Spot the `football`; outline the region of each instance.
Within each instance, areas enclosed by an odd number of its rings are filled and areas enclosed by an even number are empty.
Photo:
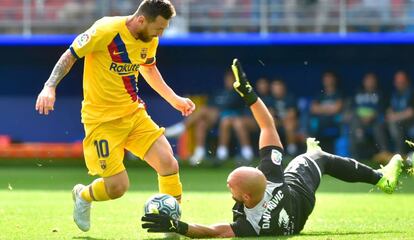
[[[145,202],[144,209],[145,214],[154,213],[163,213],[167,215],[168,215],[174,219],[179,220],[181,216],[181,209],[179,204],[177,200],[173,197],[167,194],[157,194],[152,196]]]

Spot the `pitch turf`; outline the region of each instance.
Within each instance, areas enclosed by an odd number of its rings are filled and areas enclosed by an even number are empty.
[[[0,163],[0,239],[86,239],[93,240],[116,239],[154,239],[163,237],[158,234],[148,234],[140,228],[140,219],[144,200],[157,191],[156,174],[146,166],[129,168],[131,187],[129,192],[122,198],[114,201],[95,203],[92,210],[92,229],[87,233],[80,232],[72,221],[72,209],[71,190],[73,185],[79,182],[86,184],[94,179],[87,176],[85,167],[73,165],[39,164],[35,162],[19,165],[8,165]],[[302,234],[288,239],[414,239],[414,179],[410,177],[403,177],[402,189],[390,196],[376,191],[370,192],[372,186],[365,184],[347,184],[325,176],[317,195],[316,206]],[[227,167],[222,169],[201,169],[183,168],[181,174],[185,192],[183,198],[183,213],[182,220],[206,224],[231,221],[232,201],[225,185],[226,176],[232,169]]]

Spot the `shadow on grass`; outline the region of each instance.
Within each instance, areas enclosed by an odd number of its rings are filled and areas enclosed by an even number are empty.
[[[110,239],[102,238],[97,238],[86,236],[76,236],[71,239],[75,239],[90,240],[108,240]]]
[[[303,233],[298,235],[301,236],[314,236],[339,235],[361,235],[378,234],[384,234],[401,233],[405,233],[401,231],[360,231],[342,232],[335,232],[323,231],[325,232],[321,232]]]

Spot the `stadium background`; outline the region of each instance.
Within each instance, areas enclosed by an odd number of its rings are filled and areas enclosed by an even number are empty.
[[[410,31],[414,21],[411,17],[411,1],[383,1],[374,8],[362,7],[365,1],[297,1],[293,7],[290,1],[229,0],[221,3],[213,1],[182,1],[175,1],[178,13],[171,28],[161,40],[158,56],[158,65],[167,81],[179,94],[192,95],[207,95],[222,87],[222,77],[233,57],[238,57],[244,62],[253,82],[260,76],[271,78],[278,76],[284,79],[290,91],[300,98],[310,99],[321,90],[321,74],[327,70],[336,71],[341,78],[340,87],[347,97],[352,96],[360,85],[364,73],[371,71],[377,73],[382,89],[392,89],[393,74],[400,69],[406,70],[410,75],[414,74],[411,65],[414,36]],[[16,1],[0,0],[0,32],[4,34],[0,39],[0,48],[4,56],[0,61],[1,81],[0,104],[6,116],[0,119],[0,134],[10,136],[13,141],[48,142],[70,142],[82,140],[83,134],[79,113],[82,94],[82,63],[77,63],[58,88],[56,112],[46,117],[37,115],[33,109],[36,96],[57,60],[78,33],[84,31],[99,17],[108,14],[129,14],[135,11],[137,1],[66,1],[62,0]],[[141,79],[139,85],[141,97],[149,103],[149,112],[160,125],[166,126],[180,119],[179,115],[167,106]],[[359,17],[351,17],[352,12],[359,5]],[[263,4],[268,4],[268,12],[263,13]],[[326,15],[324,21],[311,19],[319,19],[321,14]],[[314,33],[319,27],[326,32]],[[264,22],[262,14],[267,16]],[[285,26],[294,23],[293,27]]]
[[[180,94],[191,96],[207,96],[222,86],[222,78],[234,56],[241,59],[252,81],[262,76],[272,78],[278,75],[284,79],[290,91],[307,102],[321,90],[321,73],[333,69],[340,77],[340,89],[350,98],[358,88],[364,73],[376,72],[385,94],[391,94],[393,75],[398,70],[403,69],[413,76],[412,57],[414,53],[414,2],[409,0],[213,0],[171,0],[176,6],[178,15],[172,23],[171,28],[160,41],[157,58],[157,65],[169,85]],[[7,192],[20,190],[61,191],[70,191],[73,181],[86,181],[86,171],[77,159],[62,163],[54,158],[27,154],[30,158],[20,161],[22,151],[4,151],[11,146],[22,144],[53,143],[79,143],[83,137],[83,129],[79,119],[82,96],[82,62],[78,62],[58,87],[55,111],[50,116],[41,116],[34,111],[36,97],[59,57],[78,34],[86,29],[97,19],[105,15],[127,15],[135,11],[139,1],[117,0],[0,0],[0,49],[3,56],[0,60],[0,136],[0,171],[0,184],[1,188],[0,215],[5,214],[7,207],[17,208],[14,214],[18,215],[24,203],[34,209],[39,206],[31,202],[33,195],[20,195],[19,202]],[[201,196],[188,194],[189,198],[204,201],[206,191],[225,191],[223,182],[229,169],[225,167],[221,171],[184,168],[184,184],[189,192],[194,191]],[[366,196],[367,186],[347,187],[327,179],[328,183],[322,187],[321,199],[338,205],[327,205],[333,208],[340,208],[339,204],[348,202],[346,196],[328,195],[335,191],[362,192],[362,196],[353,194],[350,201],[364,205],[381,206],[390,200],[376,195]],[[181,116],[164,101],[140,78],[139,93],[148,104],[148,110],[154,120],[162,126],[167,126],[181,120]],[[376,228],[359,228],[369,220],[358,220],[357,214],[355,222],[345,222],[344,233],[336,227],[313,221],[311,225],[327,231],[327,235],[340,232],[339,236],[349,234],[358,237],[371,233],[376,237],[391,237],[399,233],[386,228],[376,236]],[[129,195],[125,201],[132,201],[132,197],[143,200],[156,190],[155,177],[150,184],[144,178],[154,177],[145,169],[131,170],[133,178],[142,180],[143,185],[132,187],[132,191],[144,190],[145,195]],[[407,184],[400,198],[393,198],[401,205],[396,211],[404,223],[411,215],[413,185]],[[5,235],[0,234],[0,239],[24,239],[22,229],[0,221],[0,232],[5,230]],[[208,187],[200,180],[200,176],[217,180]],[[412,224],[403,224],[396,219],[394,226],[412,228]],[[64,239],[49,234],[53,232],[49,227],[45,238]],[[324,212],[334,221],[342,216]],[[121,208],[130,203],[121,201],[117,205]],[[215,201],[221,201],[222,197],[211,194]],[[410,239],[412,231],[400,239]],[[42,232],[30,239],[41,239]],[[325,234],[320,234],[320,239],[326,239]],[[60,227],[59,232],[69,227]],[[380,218],[384,214],[380,213],[376,217]],[[74,227],[67,232],[75,232]],[[67,199],[62,196],[57,199]]]

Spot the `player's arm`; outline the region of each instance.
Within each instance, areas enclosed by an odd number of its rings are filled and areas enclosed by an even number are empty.
[[[235,237],[235,234],[232,229],[230,225],[231,224],[219,224],[208,226],[201,225],[197,224],[189,224],[188,232],[184,235],[191,238],[230,238]]]
[[[46,82],[43,89],[38,96],[35,108],[40,114],[44,114],[48,115],[49,111],[54,110],[54,105],[56,97],[55,91],[58,84],[70,70],[77,59],[76,59],[68,48],[63,54],[58,61],[53,69],[51,74],[49,78]]]
[[[184,98],[179,96],[168,86],[164,80],[155,64],[147,66],[145,65],[140,65],[140,72],[145,79],[152,88],[159,94],[169,103],[175,108],[182,113],[183,116],[187,116],[191,114],[195,109],[195,104],[188,98]]]
[[[283,148],[280,138],[276,130],[273,117],[263,102],[256,94],[250,84],[245,73],[242,68],[240,62],[235,58],[232,65],[232,69],[235,76],[236,81],[233,85],[235,89],[243,99],[250,108],[253,114],[254,118],[258,124],[260,129],[259,150],[267,146],[274,146],[278,147]]]
[[[173,232],[192,238],[226,238],[235,237],[235,234],[231,228],[230,224],[218,224],[210,226],[206,226],[197,224],[188,224],[184,222],[178,220],[174,220],[167,215],[161,214],[147,214],[140,219],[143,221],[142,227],[149,232]]]

